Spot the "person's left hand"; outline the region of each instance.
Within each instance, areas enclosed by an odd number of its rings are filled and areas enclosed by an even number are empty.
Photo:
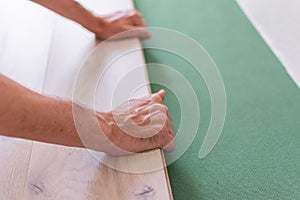
[[[119,39],[131,37],[137,37],[143,39],[149,38],[151,35],[149,31],[147,30],[145,21],[144,21],[142,16],[138,11],[134,10],[129,10],[127,11],[123,11],[117,12],[107,16],[101,17],[97,17],[96,16],[94,25],[92,29],[92,32],[94,32],[98,38],[103,40],[116,36],[115,40],[116,39]],[[119,34],[121,35],[116,35]]]

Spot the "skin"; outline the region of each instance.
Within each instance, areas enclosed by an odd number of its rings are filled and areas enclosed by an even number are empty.
[[[175,136],[171,117],[167,107],[162,103],[165,96],[165,91],[162,90],[155,94],[149,95],[139,99],[134,99],[124,103],[112,111],[103,115],[97,113],[98,118],[104,117],[105,121],[110,125],[111,131],[104,132],[108,140],[107,143],[110,154],[117,155],[122,155],[134,152],[138,152],[158,148],[162,148],[168,151],[172,151],[176,148],[174,142]]]
[[[12,80],[0,74],[0,91],[6,91],[0,93],[0,97],[1,101],[0,106],[0,135],[20,138],[68,146],[87,148],[108,153],[112,155],[126,155],[136,152],[140,152],[157,148],[163,148],[168,151],[175,150],[174,142],[175,136],[170,115],[166,106],[162,104],[165,94],[163,90],[157,93],[138,99],[134,99],[124,103],[111,112],[95,112],[79,105],[73,102],[48,97],[32,91],[26,88]],[[152,115],[151,127],[159,127],[153,134],[149,135],[146,130],[139,133],[141,135],[134,135],[127,131],[119,125],[125,121],[132,120],[132,123],[142,128],[147,126],[150,122],[149,117]],[[125,112],[126,118],[123,117]],[[75,111],[76,115],[73,115]]]
[[[57,1],[53,0],[32,0],[35,2],[79,24],[94,33],[98,39],[104,40],[116,35],[125,31],[129,31],[128,33],[122,34],[121,38],[132,37],[136,37],[144,39],[150,37],[150,33],[145,26],[147,26],[141,15],[138,11],[134,10],[122,11],[114,13],[110,15],[101,17],[93,15],[92,13],[87,10],[77,2],[73,0],[61,0]]]
[[[30,90],[1,74],[0,75],[0,91],[5,91],[0,93],[0,135],[20,138],[68,146],[87,148],[118,156],[160,148],[170,151],[174,150],[175,146],[175,136],[170,114],[167,107],[162,103],[165,96],[164,91],[138,99],[134,99],[124,103],[113,110],[109,112],[95,112],[73,102],[49,97],[37,93]],[[132,30],[126,34],[121,37],[133,37],[146,38],[150,37],[150,33],[146,30],[144,21],[139,13],[135,10],[115,13],[109,16],[101,17],[95,16],[73,0],[62,0],[58,1],[48,0],[33,0],[38,3],[78,23],[87,29],[95,33],[96,37],[100,39],[106,39],[124,31]]]

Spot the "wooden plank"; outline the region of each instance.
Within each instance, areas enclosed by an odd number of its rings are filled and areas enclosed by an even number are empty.
[[[0,72],[24,85],[29,88],[36,91],[41,91],[44,78],[41,74],[43,74],[45,69],[48,55],[47,50],[50,40],[45,38],[50,38],[52,33],[51,25],[53,21],[51,17],[51,13],[45,13],[46,8],[36,9],[36,5],[31,3],[20,1],[16,3],[12,1],[0,1]],[[0,136],[0,160],[1,164],[0,175],[0,193],[1,199],[5,199],[16,200],[23,199],[23,194],[26,182],[27,174],[33,145],[31,141]],[[34,31],[23,31],[32,27]],[[39,50],[44,48],[44,52]],[[16,15],[17,12],[22,15]],[[34,11],[34,15],[30,14]],[[27,73],[29,71],[32,73]]]
[[[116,157],[111,157],[103,153],[84,149],[73,148],[34,142],[28,172],[23,199],[173,199],[170,189],[162,151],[158,150],[132,156]],[[17,76],[13,77],[18,80],[23,80],[24,74],[29,74],[30,78],[20,82],[37,90],[42,90],[46,94],[69,99],[73,96],[72,92],[74,82],[82,61],[95,45],[94,35],[75,24],[36,5],[30,12],[32,16],[37,12],[52,13],[47,15],[49,34],[44,40],[43,45],[31,49],[27,48],[27,52],[40,51],[42,55],[46,55],[46,62],[42,58],[38,63],[41,68],[39,73],[31,73],[31,68],[27,67],[28,73],[19,73],[18,68],[22,67],[21,63],[17,63],[15,70]],[[127,40],[106,43],[103,51],[97,53],[98,66],[94,66],[96,62],[92,58],[87,66],[97,70],[84,72],[77,81],[85,81],[84,85],[78,89],[75,96],[79,101],[92,107],[94,95],[98,103],[95,106],[97,110],[108,110],[131,97],[139,97],[149,93],[148,81],[142,52],[139,50],[122,57],[112,64],[107,71],[104,67],[112,60],[125,52],[140,49],[140,43],[136,38]],[[111,3],[102,0],[98,2],[85,1],[86,5],[92,8],[101,8],[101,11],[93,10],[99,14],[109,13],[113,11],[132,7],[132,3],[128,1],[118,1]],[[127,82],[125,89],[120,87],[120,82]],[[98,86],[98,76],[104,74]],[[36,25],[30,28],[42,30]],[[36,55],[28,55],[28,57],[34,59]],[[135,92],[137,86],[145,84]],[[19,61],[26,62],[27,56]],[[131,70],[130,76],[123,76]],[[96,86],[96,93],[92,89]],[[111,99],[115,99],[115,102],[111,103]],[[23,39],[16,37],[17,41]],[[27,166],[23,165],[26,172]],[[33,3],[23,1],[31,5]],[[13,187],[8,189],[14,191]],[[25,12],[20,9],[20,13]],[[134,79],[131,77],[139,77]],[[112,91],[117,88],[115,92]]]
[[[35,143],[33,150],[33,155],[28,176],[27,185],[24,198],[27,199],[110,199],[158,199],[170,199],[168,192],[168,188],[166,184],[165,175],[163,170],[158,170],[154,172],[135,174],[127,173],[113,169],[104,165],[84,149],[71,148],[53,145],[47,145],[40,143]],[[142,155],[148,159],[149,164],[155,158],[160,158],[160,151],[153,151]],[[117,159],[113,160],[123,167],[129,167],[132,163],[133,158],[125,158],[121,161]]]
[[[30,157],[32,149],[32,142],[19,139],[14,139],[6,137],[0,137],[0,159],[1,163],[0,178],[0,193],[1,199],[5,199],[16,200],[23,198],[23,193],[26,180]]]
[[[49,49],[51,45],[51,40],[53,33],[54,20],[55,14],[47,11],[48,10],[29,1],[10,0],[12,1],[0,1],[0,25],[1,29],[0,34],[0,72],[27,87],[38,92],[41,92],[48,59]],[[17,16],[16,13],[20,13]]]

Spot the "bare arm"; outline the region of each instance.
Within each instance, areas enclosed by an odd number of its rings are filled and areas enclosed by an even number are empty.
[[[39,141],[65,145],[81,147],[82,145],[78,136],[73,122],[71,102],[64,101],[50,98],[34,92],[20,85],[14,81],[0,74],[0,97],[1,101],[0,106],[0,134],[2,135],[15,137]]]
[[[98,17],[94,15],[82,6],[77,2],[73,0],[31,0],[65,17],[76,22],[92,32],[94,32],[99,39],[106,39],[124,31],[131,31],[127,34],[124,34],[123,37],[135,37],[146,38],[150,37],[150,33],[145,28],[146,25],[140,13],[135,10],[128,11],[124,12],[118,12],[106,17]]]
[[[96,113],[70,101],[66,101],[52,98],[36,93],[20,85],[14,81],[0,74],[0,135],[15,137],[68,146],[80,147],[84,147],[104,152],[115,155],[120,155],[152,149],[159,147],[163,147],[167,150],[174,150],[174,145],[173,140],[175,136],[168,110],[162,103],[165,93],[162,92],[139,99],[131,101],[113,111],[105,113],[98,112]],[[144,27],[145,24],[140,14],[136,11],[132,11],[124,13],[119,17],[120,13],[101,18],[95,16],[85,9],[79,4],[72,0],[62,0],[58,1],[48,0],[33,0],[36,2],[80,24],[96,34],[98,38],[105,39],[124,31]],[[152,128],[147,128],[136,135],[130,135],[130,130],[125,130],[121,128],[115,120],[119,118],[119,123],[128,125],[128,121],[134,121],[143,127],[147,127],[149,116],[156,116],[154,127],[160,127],[155,135],[147,135]],[[125,36],[132,37],[149,37],[148,31],[144,29],[138,29]],[[75,126],[73,110],[77,111],[75,116],[80,120]],[[167,114],[166,120],[160,120],[162,113]],[[131,113],[126,113],[129,109]]]
[[[127,154],[131,152],[139,152],[160,147],[169,150],[174,150],[174,145],[173,140],[175,136],[169,113],[166,107],[162,103],[165,94],[163,90],[159,93],[125,103],[111,112],[104,113],[98,112],[96,113],[69,101],[51,98],[34,92],[24,87],[12,80],[0,74],[0,135],[15,137],[50,143],[76,147],[84,147],[108,153],[114,155],[120,155]],[[131,126],[120,128],[119,124],[127,124],[131,121],[135,121],[140,127],[146,128],[136,134],[130,128]],[[155,124],[147,128],[149,121],[149,116],[155,116],[151,119]],[[75,126],[73,110],[76,111],[77,120],[79,123]],[[156,133],[153,135],[149,135],[152,129]],[[101,126],[100,130],[95,124]],[[166,116],[165,121],[162,116]],[[80,136],[78,131],[80,129]]]

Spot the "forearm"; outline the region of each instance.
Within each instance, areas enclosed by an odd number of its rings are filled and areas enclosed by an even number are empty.
[[[129,31],[128,32],[118,36],[119,40],[121,38],[135,37],[144,38],[149,38],[151,34],[145,29],[146,25],[140,13],[134,10],[128,11],[121,13],[115,13],[109,16],[103,17],[98,17],[94,15],[82,6],[77,2],[73,0],[31,0],[65,17],[78,23],[87,29],[95,34],[97,38],[104,40],[123,32]]]
[[[99,145],[97,150],[101,150],[100,144],[104,142],[103,137],[99,137],[99,135],[95,135],[96,130],[82,130],[81,137],[85,137],[85,144],[83,144],[75,125],[72,109],[72,102],[51,98],[34,92],[22,86],[10,79],[0,74],[0,101],[0,135],[2,135],[27,139],[56,144],[78,147],[86,147],[94,149]],[[93,113],[86,109],[76,104],[74,104],[79,111],[77,115],[82,114],[80,121],[87,124],[91,123]],[[102,121],[102,127],[106,127],[105,121]],[[91,142],[88,141],[89,138]]]
[[[165,120],[160,119],[163,113],[169,115],[166,107],[161,103],[166,93],[162,91],[156,94],[139,99],[130,103],[126,102],[117,108],[113,116],[113,111],[105,113],[95,112],[72,102],[51,98],[34,92],[24,87],[12,80],[0,74],[0,135],[33,140],[43,142],[76,147],[83,147],[108,153],[114,155],[125,155],[132,152],[139,152],[152,149],[159,147],[163,147],[167,150],[172,150],[175,148],[174,137],[174,131],[170,118]],[[152,136],[149,136],[149,127],[144,129],[145,132],[131,133],[132,122],[142,125],[149,125],[146,121],[150,115],[157,119],[153,119],[154,127],[161,127],[159,132]],[[118,123],[123,127],[124,128],[119,128]],[[115,119],[119,120],[116,124]],[[129,110],[134,113],[128,113]],[[154,129],[151,131],[158,131]]]
[[[31,0],[65,17],[78,23],[87,29],[93,32],[95,31],[95,29],[99,24],[99,17],[98,19],[90,12],[82,6],[77,2],[73,0]]]

